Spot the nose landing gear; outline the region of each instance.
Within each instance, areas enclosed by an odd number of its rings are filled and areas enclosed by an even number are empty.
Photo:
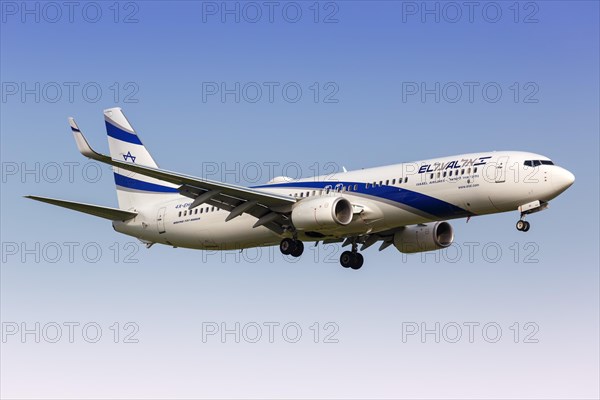
[[[520,219],[516,224],[516,229],[523,232],[527,232],[530,228],[530,223],[522,219]]]

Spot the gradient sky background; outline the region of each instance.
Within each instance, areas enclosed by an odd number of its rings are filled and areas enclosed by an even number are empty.
[[[66,327],[58,343],[7,335],[1,351],[1,396],[7,398],[190,397],[567,398],[599,398],[598,154],[599,150],[599,5],[596,1],[480,2],[470,23],[466,6],[460,18],[444,3],[425,3],[442,14],[421,16],[423,2],[321,2],[316,24],[314,2],[278,3],[271,23],[264,4],[258,22],[245,3],[228,2],[226,7],[241,9],[240,22],[202,11],[222,8],[222,2],[171,2],[77,3],[71,22],[67,10],[34,2],[3,2],[0,34],[2,203],[1,317],[4,334],[9,326],[77,322],[73,344],[68,341]],[[358,272],[339,267],[339,247],[309,248],[297,263],[283,258],[275,248],[242,254],[205,252],[156,246],[148,250],[132,239],[115,233],[107,221],[25,200],[20,196],[34,194],[110,206],[117,206],[111,171],[78,155],[66,119],[74,115],[93,146],[107,152],[102,109],[120,105],[161,167],[200,176],[213,168],[243,171],[243,166],[261,164],[262,175],[256,183],[243,173],[224,176],[226,181],[242,184],[265,183],[272,162],[277,176],[287,164],[299,165],[305,177],[330,165],[352,169],[475,151],[524,150],[544,154],[576,175],[576,184],[552,203],[549,210],[531,216],[532,229],[526,234],[516,231],[517,212],[453,222],[460,254],[404,256],[391,247],[379,254],[376,245],[365,251],[365,266]],[[303,90],[299,102],[286,101],[279,89],[270,103],[266,92],[255,104],[243,98],[206,96],[202,82],[298,84]],[[280,323],[271,344],[265,327],[258,343],[214,336],[201,340],[204,323]],[[478,82],[472,103],[466,93],[454,104],[448,97],[403,96],[403,83]],[[402,340],[403,322],[464,326],[458,343],[415,335]],[[93,321],[104,332],[98,343],[86,343],[79,328]],[[290,321],[303,329],[298,343],[287,343],[279,328]],[[485,323],[499,324],[503,334],[497,343],[487,343],[480,330]],[[480,89],[488,82],[501,87],[502,95],[496,103],[485,99]],[[123,343],[124,323],[136,323],[138,343]],[[324,343],[325,323],[337,324],[336,343]],[[471,344],[464,323],[480,323]],[[525,335],[537,325],[536,343],[525,343]],[[300,21],[291,24],[281,13],[286,6],[288,20],[301,8]],[[115,343],[110,327],[119,322],[119,343]],[[315,344],[311,327],[317,321],[321,335]],[[317,81],[321,91],[317,103],[311,86]],[[337,102],[323,102],[332,89]],[[517,344],[511,327],[520,323]],[[21,14],[26,6],[40,14]],[[76,87],[71,99],[66,86]],[[68,242],[76,246],[71,259]]]

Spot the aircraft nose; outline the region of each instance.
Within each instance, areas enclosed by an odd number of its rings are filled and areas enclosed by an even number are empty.
[[[569,171],[563,168],[559,167],[555,173],[553,177],[553,182],[557,187],[557,189],[561,192],[567,189],[573,184],[575,180],[575,176]]]

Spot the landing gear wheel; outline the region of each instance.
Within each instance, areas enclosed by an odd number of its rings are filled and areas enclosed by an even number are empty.
[[[294,247],[294,242],[292,239],[286,238],[280,242],[280,250],[282,254],[286,255],[290,255],[292,252],[295,246]]]
[[[353,253],[349,251],[345,251],[341,254],[340,259],[340,263],[342,267],[347,268],[351,267],[353,259],[354,259],[353,254]]]
[[[525,227],[527,223],[527,222],[523,220],[519,220],[516,224],[516,229],[520,231],[524,231]]]
[[[304,246],[302,241],[297,240],[295,241],[294,242],[294,247],[293,247],[291,252],[289,253],[294,257],[300,257],[302,254],[304,250]]]
[[[351,265],[353,260],[353,256],[352,252],[348,251],[344,251],[341,255],[340,258],[340,262],[343,268],[349,268]]]
[[[522,230],[523,232],[527,232],[530,228],[530,223],[526,221],[524,221],[525,225]]]
[[[286,255],[290,255],[294,257],[300,257],[304,250],[304,246],[302,242],[298,240],[294,240],[289,238],[286,238],[281,241],[280,246],[280,250],[282,254]]]
[[[348,251],[344,251],[340,257],[340,264],[345,268],[351,268],[357,270],[361,268],[364,262],[363,256],[359,253]]]
[[[361,268],[364,262],[364,257],[359,253],[355,253],[354,255],[353,253],[354,258],[352,263],[350,266],[352,269],[357,270]]]

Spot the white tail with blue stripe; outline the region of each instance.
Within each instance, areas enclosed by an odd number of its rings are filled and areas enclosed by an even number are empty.
[[[104,115],[111,158],[120,161],[154,168],[158,168],[156,163],[119,107],[104,110]],[[126,170],[122,168],[113,167],[114,174],[117,191],[119,207],[124,210],[131,210],[142,205],[166,200],[166,196],[172,196],[178,194],[177,186],[173,184]]]

